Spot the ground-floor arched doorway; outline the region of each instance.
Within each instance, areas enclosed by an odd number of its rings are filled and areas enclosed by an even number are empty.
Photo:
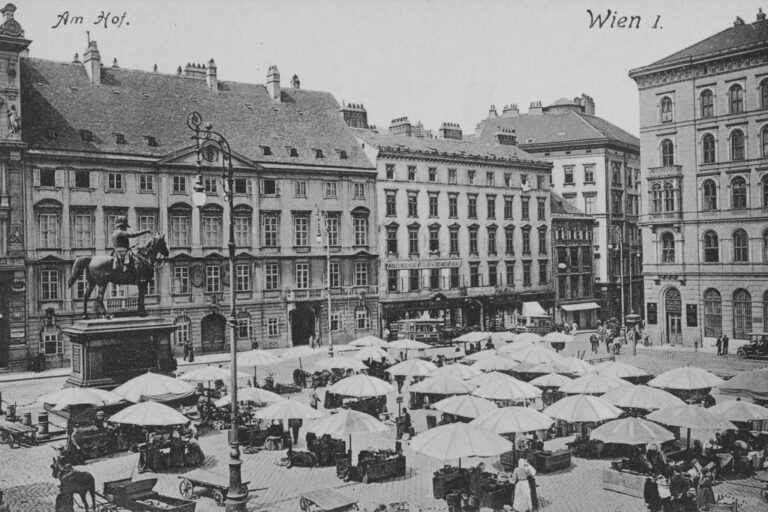
[[[225,343],[226,323],[225,317],[219,314],[209,314],[201,319],[201,348],[203,353],[210,352],[223,351]]]
[[[310,337],[315,334],[315,312],[309,308],[302,307],[293,310],[290,314],[292,341],[293,346],[302,345],[308,345]]]
[[[481,330],[483,329],[482,314],[482,303],[472,300],[467,303],[463,309],[464,323],[464,327],[475,327]]]
[[[664,305],[666,316],[666,342],[672,344],[682,344],[682,301],[680,292],[675,288],[670,288],[665,292],[664,299]]]

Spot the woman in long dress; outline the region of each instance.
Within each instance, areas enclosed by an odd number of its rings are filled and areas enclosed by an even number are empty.
[[[526,469],[527,463],[526,458],[520,458],[518,462],[518,467],[514,470],[512,480],[515,485],[513,504],[513,509],[517,512],[531,512],[533,508],[530,487],[528,479],[530,472]]]

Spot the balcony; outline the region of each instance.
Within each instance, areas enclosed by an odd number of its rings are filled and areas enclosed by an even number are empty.
[[[654,167],[648,168],[648,174],[647,179],[650,180],[668,178],[682,178],[683,174],[681,165],[667,165],[669,166]]]
[[[289,301],[313,301],[325,299],[327,297],[325,288],[310,288],[308,289],[292,289],[286,291],[286,299]]]
[[[650,222],[653,224],[661,224],[678,223],[682,221],[682,211],[667,211],[665,212],[651,212],[649,215]]]

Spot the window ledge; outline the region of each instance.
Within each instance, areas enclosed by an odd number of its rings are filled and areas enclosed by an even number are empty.
[[[293,250],[298,253],[307,253],[311,250],[309,246],[293,246]]]

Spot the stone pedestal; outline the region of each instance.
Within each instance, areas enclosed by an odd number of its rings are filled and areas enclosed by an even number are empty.
[[[109,389],[148,371],[170,374],[175,369],[176,363],[171,351],[170,338],[176,327],[171,321],[157,317],[124,317],[109,319],[80,320],[62,331],[68,336],[72,346],[72,372],[67,381],[68,386],[105,388]]]

